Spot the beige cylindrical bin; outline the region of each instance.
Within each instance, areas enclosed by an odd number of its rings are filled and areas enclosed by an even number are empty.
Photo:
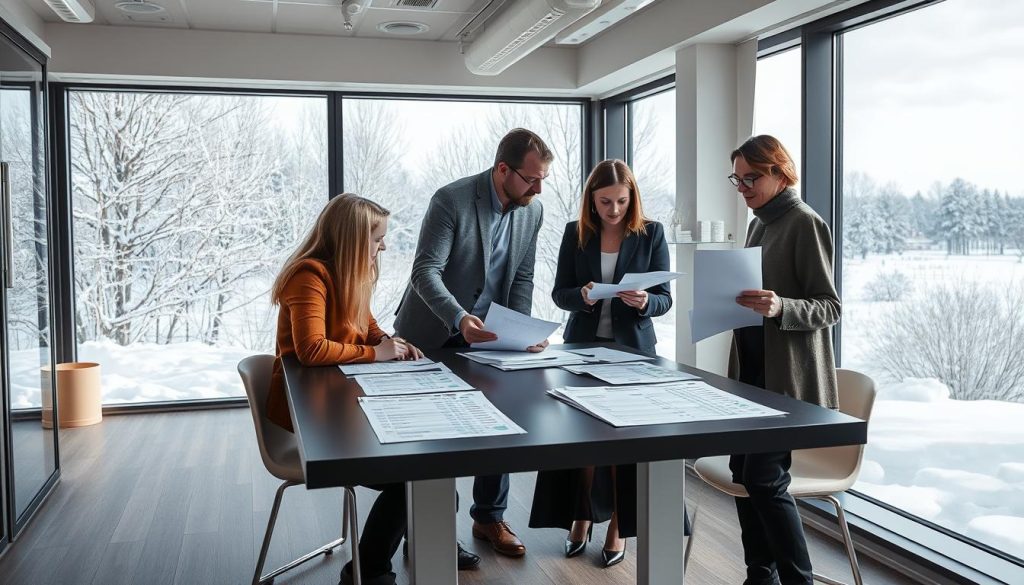
[[[89,362],[70,362],[56,365],[56,387],[60,427],[65,428],[85,426],[102,422],[102,401],[100,379],[100,364]],[[42,397],[42,424],[44,428],[52,428],[52,407],[49,392],[44,391]],[[51,367],[43,367],[44,388],[49,388],[46,378],[50,375]]]

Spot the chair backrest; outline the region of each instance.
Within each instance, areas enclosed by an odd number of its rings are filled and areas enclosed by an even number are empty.
[[[245,388],[253,421],[262,460],[268,471],[280,479],[289,479],[294,476],[294,470],[290,469],[277,455],[295,446],[296,442],[294,435],[267,419],[266,406],[269,394],[275,356],[261,354],[248,357],[239,362],[237,369]]]
[[[852,370],[838,369],[837,374],[839,402],[839,410],[843,413],[870,423],[870,419],[876,394],[875,382],[866,375]],[[852,445],[848,446],[800,450],[793,453],[794,460],[801,459],[819,469],[828,469],[831,476],[848,478],[851,486],[859,473],[865,445]]]

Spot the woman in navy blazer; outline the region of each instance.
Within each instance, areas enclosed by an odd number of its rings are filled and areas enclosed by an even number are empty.
[[[570,313],[563,337],[566,342],[613,341],[655,356],[656,337],[651,318],[666,314],[673,302],[668,283],[643,290],[622,292],[611,300],[591,300],[588,295],[595,282],[618,283],[624,274],[670,270],[670,257],[662,225],[644,218],[639,190],[632,172],[622,160],[604,160],[595,167],[588,178],[582,197],[580,219],[567,224],[561,245],[552,297],[557,305]],[[610,521],[602,553],[604,566],[611,566],[623,561],[625,554],[625,538],[636,535],[636,465],[539,472],[537,479],[530,522],[531,527],[560,527],[570,531],[565,543],[566,558],[583,553],[594,522]]]

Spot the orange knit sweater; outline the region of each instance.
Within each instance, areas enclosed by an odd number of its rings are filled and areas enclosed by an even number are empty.
[[[363,335],[346,325],[335,305],[337,297],[333,280],[326,266],[318,260],[305,260],[287,282],[282,295],[278,320],[276,342],[277,348],[267,406],[268,419],[289,431],[293,430],[288,407],[281,359],[287,355],[295,355],[303,366],[321,366],[372,362],[375,358],[375,346],[386,337],[371,314],[367,333]]]

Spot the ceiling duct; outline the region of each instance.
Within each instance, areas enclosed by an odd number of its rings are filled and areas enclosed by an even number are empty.
[[[64,21],[75,23],[88,23],[94,21],[95,9],[89,0],[45,0],[45,3]]]
[[[558,33],[599,6],[602,0],[516,0],[487,23],[484,30],[464,49],[465,63],[470,72],[480,75],[497,75],[551,39]]]

